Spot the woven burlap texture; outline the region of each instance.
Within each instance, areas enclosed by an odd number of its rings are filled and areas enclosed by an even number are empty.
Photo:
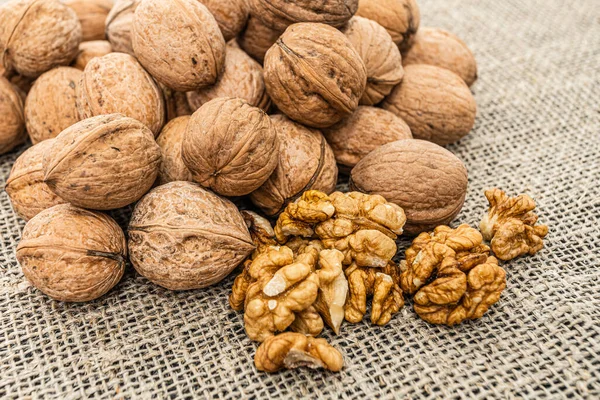
[[[122,282],[101,299],[87,304],[66,304],[50,300],[27,283],[13,255],[24,223],[14,215],[5,192],[0,195],[0,227],[2,234],[0,253],[0,398],[101,398],[106,399],[184,397],[198,396],[225,399],[253,398],[326,397],[354,399],[375,398],[598,398],[600,394],[600,217],[600,17],[597,0],[507,0],[421,0],[422,26],[439,26],[455,32],[471,46],[479,62],[480,80],[472,87],[479,107],[475,130],[458,144],[449,147],[468,167],[470,179],[466,205],[455,223],[477,224],[486,208],[483,188],[498,186],[513,194],[526,192],[536,199],[541,222],[551,226],[545,248],[537,255],[507,263],[508,285],[499,302],[481,319],[450,328],[430,325],[417,318],[410,302],[384,327],[375,327],[366,322],[343,326],[340,337],[326,331],[325,336],[344,353],[345,367],[340,374],[298,370],[269,375],[255,371],[253,360],[256,347],[244,334],[242,314],[229,309],[227,301],[233,277],[210,289],[185,292],[166,291],[136,274],[130,266]],[[3,184],[18,153],[1,157],[0,176]],[[114,213],[121,224],[126,224],[126,213]]]

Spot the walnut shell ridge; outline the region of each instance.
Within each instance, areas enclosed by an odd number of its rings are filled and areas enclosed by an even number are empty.
[[[82,30],[82,41],[100,40],[105,38],[105,21],[109,12],[113,6],[113,0],[64,0],[64,4],[74,10],[80,22]]]
[[[0,154],[7,153],[26,141],[27,137],[25,124],[23,100],[19,93],[17,88],[12,85],[8,80],[0,75],[0,114],[2,118],[0,121]]]
[[[215,18],[226,42],[227,42],[235,38],[244,28],[247,22],[249,16],[249,12],[246,4],[246,0],[229,0],[225,1],[221,0],[200,0],[201,3],[205,5]]]
[[[134,55],[131,34],[132,25],[135,11],[141,0],[116,0],[105,21],[105,33],[106,37],[111,44],[114,51]]]
[[[158,174],[158,184],[161,185],[175,181],[192,181],[192,175],[184,163],[181,154],[181,146],[186,128],[190,120],[190,116],[182,116],[175,118],[167,123],[164,127],[156,140],[161,149],[162,156]]]
[[[83,71],[91,59],[97,57],[101,57],[110,53],[113,51],[112,46],[109,41],[105,40],[94,40],[92,41],[82,42],[79,47],[79,49],[76,57],[72,64],[73,67],[79,69]]]
[[[242,49],[253,58],[262,64],[267,51],[277,40],[284,31],[275,30],[265,25],[258,19],[254,17],[250,17],[244,30],[237,38],[237,42]]]

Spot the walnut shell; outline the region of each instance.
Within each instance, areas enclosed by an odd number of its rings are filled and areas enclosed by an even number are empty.
[[[168,122],[178,117],[183,116],[190,116],[193,112],[190,106],[185,92],[179,92],[172,89],[162,84],[159,84],[160,89],[162,90],[165,102],[166,114],[166,118]]]
[[[25,116],[27,131],[33,144],[55,137],[65,129],[79,121],[76,103],[76,87],[81,78],[82,74],[80,70],[69,67],[57,67],[43,74],[35,81],[25,102]]]
[[[69,65],[76,55],[81,38],[81,26],[74,11],[57,0],[14,0],[3,5],[0,11],[0,51],[3,65],[7,71],[15,70],[20,74],[30,77],[36,77],[53,68],[60,65]]]
[[[352,113],[358,107],[358,103],[365,90],[367,74],[365,65],[348,39],[339,30],[323,24],[299,23],[289,27],[265,55],[264,77],[268,93],[279,109],[292,119],[308,126],[320,128],[329,127]]]
[[[196,110],[206,103],[214,99],[221,97],[237,97],[243,99],[253,106],[261,108],[267,112],[270,105],[270,100],[265,86],[262,67],[242,50],[231,43],[227,47],[226,53],[225,68],[223,73],[215,84],[195,91],[187,92],[188,103],[193,110]]]
[[[105,33],[108,40],[112,44],[113,51],[118,52],[127,53],[134,56],[131,33],[135,10],[142,0],[116,0],[114,5],[108,15],[105,22]]]
[[[162,158],[158,174],[158,184],[161,185],[175,181],[192,181],[192,174],[185,165],[181,156],[181,146],[186,128],[190,120],[190,116],[182,116],[174,119],[167,123],[156,140],[161,149]]]
[[[421,28],[415,36],[414,44],[404,56],[403,61],[403,65],[422,64],[433,65],[450,70],[460,76],[469,87],[477,80],[477,65],[473,54],[466,44],[454,34],[439,28]]]
[[[123,53],[110,53],[110,54],[92,59],[84,70],[81,82],[77,87],[77,106],[80,119],[84,119],[103,114],[119,113],[144,123],[155,135],[159,133],[165,121],[166,114],[163,95],[160,89],[152,78],[137,61],[134,57]]]
[[[251,238],[242,216],[234,204],[191,182],[172,182],[153,189],[136,206],[128,228],[130,260],[137,271],[154,283],[172,290],[184,290],[202,288],[216,283],[222,280],[246,258],[254,249]]]
[[[249,14],[245,0],[229,0],[225,1],[221,0],[200,0],[201,3],[205,5],[212,14],[216,20],[225,40],[227,42],[236,37],[244,28],[248,19]]]
[[[52,146],[44,155],[44,180],[53,192],[76,206],[101,210],[116,209],[135,202],[149,190],[157,177],[161,156],[160,148],[156,143],[150,130],[138,121],[119,114],[111,114],[86,119],[64,130],[56,139]]]
[[[49,139],[32,146],[18,157],[13,166],[7,181],[5,189],[9,197],[14,210],[22,218],[26,221],[32,218],[40,212],[55,205],[66,202],[54,194],[43,180],[44,176],[42,162],[44,154],[54,143],[54,139]]]
[[[218,98],[205,104],[193,114],[184,134],[181,151],[183,161],[191,172],[194,181],[224,196],[240,196],[248,194],[257,189],[266,181],[277,166],[279,146],[277,134],[268,116],[261,110],[237,98]]]
[[[469,88],[459,76],[448,70],[433,66],[424,65],[409,65],[405,67],[405,75],[401,84],[397,86],[382,104],[383,108],[394,113],[404,119],[410,127],[413,135],[417,139],[428,140],[443,146],[457,141],[469,133],[474,126],[476,114],[476,102]]]
[[[316,130],[307,128],[292,121],[282,115],[273,115],[271,119],[279,138],[280,147],[277,167],[266,182],[259,188],[250,194],[251,201],[269,216],[274,216],[284,210],[288,203],[293,202],[307,190],[319,190],[329,194],[335,190],[338,172],[337,167],[333,153],[322,134]]]
[[[357,11],[359,0],[297,0],[293,1],[285,0],[248,0],[247,2],[251,15],[259,19],[266,25],[276,30],[282,31],[292,24],[300,22],[307,22],[322,23],[338,27],[343,26]]]
[[[82,31],[82,41],[100,40],[105,38],[105,20],[113,5],[113,0],[64,0],[64,4],[74,10],[80,22]]]
[[[403,208],[408,220],[403,230],[411,235],[430,230],[439,225],[445,225],[452,221],[460,211],[465,199],[468,181],[466,167],[453,153],[428,141],[410,139],[397,141],[381,146],[370,153],[357,164],[351,172],[350,185],[351,189],[370,194],[378,194]]]
[[[323,133],[333,151],[340,170],[347,173],[363,158],[369,153],[381,145],[404,139],[411,139],[412,135],[409,127],[403,120],[392,113],[379,108],[367,106],[360,106],[355,113],[330,128],[324,129]]]
[[[7,153],[26,141],[27,135],[25,128],[25,124],[23,100],[19,93],[17,88],[12,85],[8,80],[0,76],[0,115],[2,116],[0,120],[0,154]]]
[[[223,69],[225,61],[225,41],[213,16],[198,0],[180,0],[174,3],[162,0],[143,0],[135,11],[132,33],[132,41],[135,54],[142,65],[160,82],[173,89],[180,91],[194,90],[200,87],[214,84]]]
[[[42,211],[28,222],[23,231],[21,240],[16,249],[16,256],[25,276],[34,286],[53,299],[70,302],[82,302],[94,300],[105,294],[119,282],[124,272],[127,254],[125,237],[119,225],[110,217],[102,213],[86,210],[67,204],[61,204]]]
[[[112,46],[109,41],[103,40],[95,40],[81,43],[76,57],[72,65],[74,67],[81,70],[84,70],[90,60],[96,57],[101,57],[108,54],[112,52]]]
[[[238,36],[237,41],[240,47],[249,55],[262,64],[266,53],[269,49],[277,40],[284,31],[275,30],[263,24],[258,18],[250,17],[244,31]]]

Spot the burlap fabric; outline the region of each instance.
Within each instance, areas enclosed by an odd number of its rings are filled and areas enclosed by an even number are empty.
[[[363,398],[598,398],[600,394],[600,94],[600,16],[598,0],[484,0],[420,0],[423,25],[438,26],[454,31],[473,48],[480,66],[480,79],[473,88],[479,108],[475,132],[450,149],[466,163],[471,178],[466,204],[456,223],[477,224],[486,206],[483,188],[498,186],[513,194],[527,192],[538,201],[540,221],[551,226],[545,249],[535,256],[516,260],[507,265],[508,285],[500,300],[484,318],[451,328],[430,325],[417,318],[410,303],[385,327],[373,327],[367,322],[344,326],[339,338],[327,331],[324,336],[344,352],[346,365],[338,374],[297,370],[270,375],[257,372],[252,364],[256,346],[244,334],[242,314],[230,310],[227,303],[232,277],[210,289],[178,293],[165,290],[136,275],[131,268],[118,286],[102,299],[86,304],[66,304],[50,300],[26,282],[13,254],[24,223],[14,215],[5,192],[0,195],[0,227],[2,234],[0,253],[0,398],[180,398],[196,396],[225,399],[310,397]],[[0,178],[4,184],[17,152],[0,158]],[[120,223],[126,223],[126,213],[115,213]]]

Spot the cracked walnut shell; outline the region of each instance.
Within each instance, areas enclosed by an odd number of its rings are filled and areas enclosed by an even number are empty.
[[[227,42],[235,38],[244,28],[247,22],[249,15],[248,9],[246,4],[246,0],[200,0],[201,3],[205,5],[214,17],[226,42]]]
[[[64,0],[64,4],[74,10],[80,22],[82,31],[82,41],[100,40],[105,38],[105,21],[113,5],[113,0]]]
[[[193,176],[183,161],[181,154],[181,145],[185,131],[190,120],[190,116],[182,116],[169,121],[162,130],[156,141],[161,149],[161,162],[158,173],[158,184],[161,185],[171,182],[178,181],[191,181]]]
[[[109,41],[103,40],[95,40],[81,43],[76,57],[72,64],[73,67],[83,71],[92,58],[105,56],[113,51],[112,46]]]
[[[23,100],[19,93],[18,89],[11,84],[8,80],[0,75],[0,115],[2,115],[2,119],[0,122],[0,155],[10,151],[27,140],[27,135],[24,114]]]
[[[132,25],[135,11],[142,0],[116,0],[114,5],[107,16],[105,23],[105,31],[107,39],[112,45],[113,51],[134,55],[131,34]]]

